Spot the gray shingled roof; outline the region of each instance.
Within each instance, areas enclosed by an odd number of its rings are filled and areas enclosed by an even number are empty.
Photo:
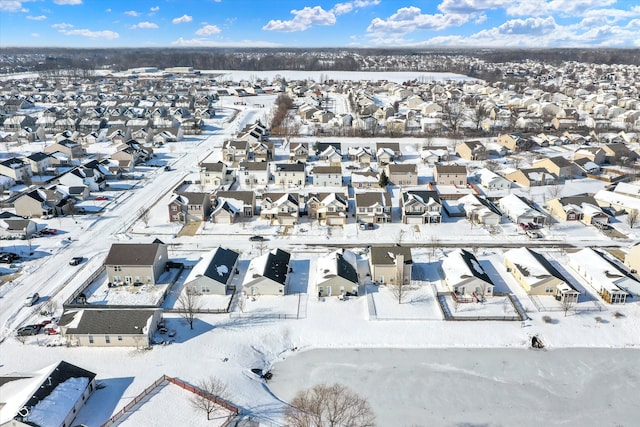
[[[127,243],[117,243],[112,245],[108,255],[104,262],[105,265],[118,265],[133,266],[131,265],[148,266],[153,265],[155,260],[156,255],[159,249],[160,244],[156,243],[145,244]]]
[[[79,310],[75,316],[81,315],[80,320],[75,328],[68,328],[66,333],[70,335],[85,334],[108,335],[116,335],[120,334],[125,335],[144,335],[144,330],[150,317],[153,316],[155,310],[147,309],[109,309],[103,310],[95,309]]]
[[[371,246],[370,257],[372,265],[390,265],[395,264],[395,259],[389,255],[390,253],[397,255],[399,254],[404,256],[404,264],[411,264],[412,262],[411,248],[407,247],[399,246]]]

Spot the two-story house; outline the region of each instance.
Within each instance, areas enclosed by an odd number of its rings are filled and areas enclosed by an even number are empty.
[[[0,162],[0,174],[8,177],[12,179],[17,182],[30,183],[32,175],[32,170],[30,164],[22,159],[18,158],[10,158]]]
[[[402,208],[402,222],[405,224],[418,224],[439,223],[442,219],[442,203],[436,191],[425,191],[413,190],[411,191],[404,191],[401,198]]]
[[[418,186],[418,170],[416,164],[408,164],[388,163],[384,169],[389,181],[389,184],[399,186]]]
[[[329,193],[313,193],[308,195],[306,201],[306,207],[309,220],[318,220],[319,224],[334,225],[345,225],[348,214],[348,200],[346,195],[333,192]]]
[[[467,171],[466,166],[458,165],[450,165],[436,164],[433,170],[434,182],[439,185],[448,185],[465,186],[467,182]]]
[[[374,223],[378,224],[392,222],[392,201],[389,193],[382,191],[372,191],[370,192],[361,192],[355,194],[356,214],[357,221],[363,223]]]
[[[109,282],[115,284],[133,285],[138,283],[155,285],[163,274],[168,260],[168,254],[166,245],[159,243],[113,243],[104,262],[106,269]]]
[[[217,188],[223,185],[230,185],[233,181],[233,173],[227,169],[227,165],[223,162],[219,161],[217,162],[204,162],[200,163],[200,183],[206,188]]]
[[[257,186],[265,186],[269,184],[271,177],[269,169],[269,162],[240,162],[237,169],[237,180],[240,185],[245,188],[253,188]]]
[[[313,175],[313,185],[321,187],[334,187],[343,185],[342,172],[342,167],[338,165],[334,166],[314,166],[312,171]]]
[[[454,148],[456,152],[462,159],[470,161],[475,161],[486,160],[488,155],[486,148],[480,141],[466,141],[459,144]]]
[[[306,167],[305,163],[301,163],[279,163],[275,164],[274,177],[275,183],[280,185],[283,187],[300,187],[306,185]]]
[[[290,143],[290,152],[289,157],[291,161],[296,162],[307,162],[309,158],[309,148],[307,143],[300,142]]]
[[[299,195],[291,193],[264,193],[261,201],[260,218],[275,222],[280,225],[294,225],[298,223],[300,212],[300,204]]]

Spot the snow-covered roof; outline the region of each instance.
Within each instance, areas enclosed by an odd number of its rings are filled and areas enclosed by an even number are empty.
[[[207,252],[193,268],[187,278],[185,284],[189,283],[201,276],[205,276],[222,284],[226,285],[228,280],[232,273],[237,261],[239,254],[232,250],[219,247],[214,250]]]
[[[571,264],[599,293],[601,287],[605,289],[611,294],[622,292],[626,293],[626,288],[640,286],[638,282],[624,273],[611,262],[606,259],[601,253],[597,252],[591,248],[586,248],[574,253],[568,254]]]
[[[607,204],[612,205],[623,206],[623,208],[640,210],[640,198],[630,196],[620,193],[604,190],[600,190],[595,194],[594,198],[599,202],[606,205]]]
[[[471,253],[463,249],[456,249],[445,257],[442,263],[442,268],[447,279],[452,283],[456,283],[475,277],[484,281],[492,285],[493,283],[480,264],[475,256]]]
[[[524,280],[532,287],[536,286],[539,282],[552,276],[564,281],[562,275],[541,255],[527,248],[510,249],[504,253],[504,257],[519,269]]]

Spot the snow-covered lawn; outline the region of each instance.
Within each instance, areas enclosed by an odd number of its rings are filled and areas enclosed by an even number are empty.
[[[402,303],[399,303],[398,298],[389,287],[383,286],[368,285],[366,291],[372,298],[375,306],[375,312],[378,320],[442,320],[443,316],[433,292],[432,288],[428,283],[421,286],[408,286],[403,290]]]
[[[140,286],[128,285],[109,287],[108,277],[105,271],[83,291],[87,299],[87,304],[100,305],[133,305],[158,306],[162,301],[163,296],[171,284],[173,279],[179,271],[174,269],[162,274],[159,279],[157,284],[144,284]]]
[[[457,305],[450,294],[443,297],[453,318],[471,318],[480,320],[483,318],[498,318],[503,317],[507,320],[517,320],[518,314],[508,297],[504,296],[495,296],[487,297],[484,302],[458,303]]]
[[[159,427],[191,426],[196,427],[221,427],[232,413],[228,410],[218,406],[208,421],[205,411],[194,409],[191,400],[194,395],[190,392],[166,380],[144,398],[129,412],[117,421],[113,426],[134,427],[145,425]],[[100,395],[100,390],[96,392],[96,398]]]

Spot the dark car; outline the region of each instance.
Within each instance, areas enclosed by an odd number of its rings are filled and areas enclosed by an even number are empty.
[[[0,253],[0,263],[5,263],[9,264],[12,263],[20,258],[20,256],[14,253],[8,252],[4,252]]]
[[[38,334],[40,327],[37,325],[29,325],[19,328],[18,328],[16,332],[18,336],[29,336]]]
[[[85,257],[74,257],[69,261],[69,265],[76,266],[83,262],[84,258]]]
[[[258,235],[254,235],[249,238],[250,241],[263,241],[266,239],[262,236]]]

